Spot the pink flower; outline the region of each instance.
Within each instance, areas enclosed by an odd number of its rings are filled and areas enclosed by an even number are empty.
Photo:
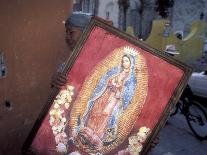
[[[60,143],[67,144],[67,137],[66,133],[63,132],[58,134],[55,136],[55,139],[56,143]]]

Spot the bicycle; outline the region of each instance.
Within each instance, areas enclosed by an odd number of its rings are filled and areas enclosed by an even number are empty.
[[[187,123],[189,127],[197,139],[201,141],[203,140],[207,140],[207,114],[204,108],[196,101],[194,101],[192,96],[193,96],[192,92],[189,86],[187,86],[178,102],[175,107],[173,112],[171,113],[171,117],[172,116],[178,113],[179,110],[180,112],[180,113],[184,115],[187,121]]]

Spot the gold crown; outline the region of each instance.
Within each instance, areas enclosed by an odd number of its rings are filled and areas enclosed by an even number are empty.
[[[134,57],[138,55],[139,54],[137,50],[131,47],[127,46],[125,46],[124,49],[124,53],[130,55],[134,56]]]

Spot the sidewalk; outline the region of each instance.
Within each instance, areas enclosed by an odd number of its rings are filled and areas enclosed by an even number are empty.
[[[202,142],[196,139],[193,134],[189,128],[185,118],[184,116],[180,114],[176,114],[176,115],[172,117],[168,120],[168,124],[161,130],[160,135],[160,141],[158,145],[151,151],[149,155],[207,155],[207,141],[202,141]]]

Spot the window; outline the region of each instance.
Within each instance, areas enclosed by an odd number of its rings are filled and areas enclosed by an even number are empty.
[[[106,19],[109,19],[110,15],[110,12],[106,12]]]
[[[4,59],[4,55],[3,52],[0,51],[0,78],[4,78],[6,75],[6,67]]]
[[[183,39],[183,31],[176,31],[175,34],[176,37],[181,40]]]

